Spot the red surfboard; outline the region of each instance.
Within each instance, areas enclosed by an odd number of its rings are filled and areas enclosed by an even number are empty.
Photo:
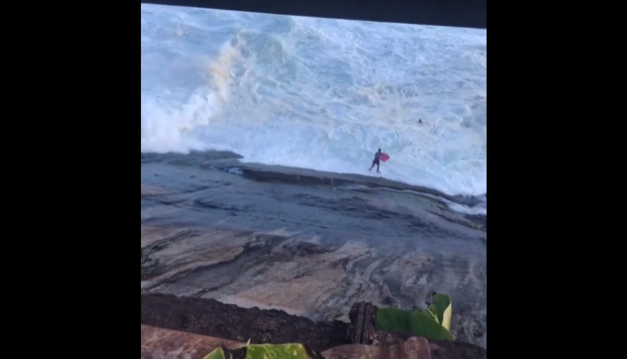
[[[387,153],[383,153],[383,151],[380,156],[381,157],[379,157],[382,162],[385,162],[390,159],[390,157]]]

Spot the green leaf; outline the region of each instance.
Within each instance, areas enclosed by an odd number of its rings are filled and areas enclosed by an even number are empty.
[[[222,347],[216,349],[203,358],[206,359],[229,359],[233,358],[258,359],[316,359],[321,357],[317,352],[310,351],[301,344],[283,344],[279,345],[267,344],[262,344],[258,345],[248,345],[245,347],[238,349],[232,350]]]
[[[428,314],[430,314],[433,319],[437,322],[439,323],[438,318],[436,312],[435,306],[432,304],[430,304],[427,309]]]
[[[450,296],[444,294],[434,293],[433,298],[434,299],[433,306],[437,321],[439,323],[448,330],[450,330],[450,325],[452,314],[452,304]]]
[[[395,308],[379,308],[376,314],[376,329],[390,332],[397,332],[434,339],[447,340],[452,340],[452,337],[448,330],[438,323],[428,315],[421,312],[413,311],[407,311]]]
[[[301,344],[285,344],[279,345],[263,344],[261,345],[252,345],[248,347],[246,359],[289,359],[314,359],[309,354],[305,347]]]

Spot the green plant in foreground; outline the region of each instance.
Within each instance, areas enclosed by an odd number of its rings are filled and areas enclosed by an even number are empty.
[[[281,345],[266,344],[252,345],[248,343],[244,347],[232,350],[222,347],[216,349],[203,358],[206,359],[289,359],[324,359],[321,355],[301,344],[279,344]]]
[[[428,303],[428,315],[417,309],[412,311],[403,310],[396,308],[381,308],[377,310],[376,317],[376,329],[390,332],[398,332],[432,339],[453,340],[449,331],[452,312],[452,304],[449,296],[442,294],[433,293],[434,302],[432,304]]]
[[[449,331],[450,331],[450,323],[452,315],[452,305],[450,297],[448,295],[440,294],[433,292],[433,300],[434,300],[432,304],[428,303],[428,307],[427,310],[437,322]]]

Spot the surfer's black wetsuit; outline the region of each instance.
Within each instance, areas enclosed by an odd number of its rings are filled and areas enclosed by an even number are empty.
[[[381,150],[380,148],[378,151],[379,152],[376,152],[371,166],[369,170],[373,170],[372,169],[376,164],[377,168],[377,172],[379,172],[380,160],[380,156],[382,155]]]

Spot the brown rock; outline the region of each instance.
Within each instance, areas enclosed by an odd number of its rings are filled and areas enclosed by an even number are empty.
[[[319,359],[451,359],[486,359],[486,350],[471,344],[442,341],[428,341],[424,338],[412,337],[401,343],[389,346],[381,346],[357,344],[342,345],[326,350],[320,354],[310,350],[312,357]],[[212,351],[221,346],[233,350],[244,347],[244,343],[225,339],[142,325],[141,326],[141,359],[201,359]]]
[[[243,347],[244,343],[206,336],[141,325],[141,359],[201,359],[220,346],[233,350]],[[380,346],[358,345],[344,345],[329,349],[320,354],[313,352],[312,356],[323,359],[431,359],[429,344],[425,338],[412,337],[403,344],[386,347]]]
[[[412,337],[403,343],[391,346],[353,345],[345,345],[329,349],[321,353],[328,359],[353,359],[357,358],[362,359],[431,359],[431,354],[428,341],[424,338]]]
[[[141,325],[141,359],[202,359],[209,353],[222,345],[228,348],[234,349],[243,345],[242,343],[223,339],[205,336],[159,328]]]
[[[429,340],[431,351],[432,359],[485,359],[487,356],[487,351],[486,349],[472,344],[460,342],[453,342],[441,340],[435,340],[431,339]]]
[[[376,330],[372,334],[371,339],[372,337],[372,341],[370,344],[377,346],[388,346],[402,344],[407,340],[411,338],[411,336],[406,334],[398,333],[390,333],[382,331]]]

